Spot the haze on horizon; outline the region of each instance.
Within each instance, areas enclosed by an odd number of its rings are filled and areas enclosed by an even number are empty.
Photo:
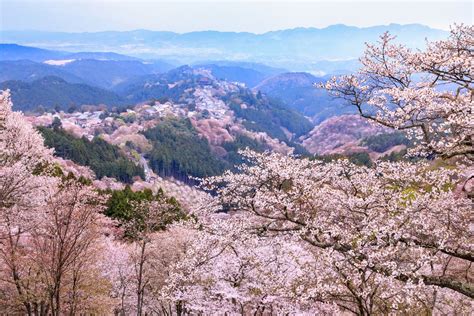
[[[263,33],[268,31],[301,27],[314,27],[321,28],[335,24],[343,24],[361,27],[394,23],[403,24],[419,23],[435,28],[447,30],[454,23],[473,24],[473,5],[471,1],[457,0],[447,1],[409,0],[395,1],[388,0],[370,1],[349,1],[307,0],[292,2],[288,1],[237,1],[233,0],[201,1],[137,0],[0,0],[0,30],[26,30],[75,32],[120,31],[143,29],[162,31],[186,32],[207,30]]]

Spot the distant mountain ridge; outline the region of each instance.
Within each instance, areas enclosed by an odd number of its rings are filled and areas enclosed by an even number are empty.
[[[151,62],[145,63],[138,60],[107,60],[81,59],[66,64],[60,67],[66,71],[82,79],[86,82],[90,84],[101,88],[110,89],[122,82],[134,77],[165,72],[175,67],[163,62]]]
[[[50,59],[55,59],[62,58],[68,54],[66,52],[43,49],[35,47],[24,46],[16,44],[4,43],[6,44],[0,44],[0,60],[28,60],[32,61],[41,62]]]
[[[46,49],[30,46],[26,46],[13,43],[0,43],[0,60],[3,61],[7,60],[11,61],[18,60],[28,60],[38,62],[43,62],[47,60],[64,59],[66,60],[71,59],[86,59],[109,60],[114,60],[118,61],[123,60],[141,60],[138,58],[111,52],[82,52],[72,53],[67,51]]]
[[[260,62],[294,71],[319,72],[317,65],[312,65],[315,61],[334,60],[348,60],[356,58],[363,52],[365,42],[375,42],[381,34],[387,31],[397,36],[399,41],[411,47],[423,47],[425,38],[432,40],[444,38],[448,32],[441,30],[433,29],[423,25],[415,24],[400,25],[396,24],[383,25],[361,28],[339,24],[323,28],[299,28],[275,31],[259,34],[240,32],[200,31],[180,34],[171,32],[139,30],[120,32],[116,31],[87,33],[40,32],[18,31],[5,31],[2,35],[3,41],[26,45],[34,43],[42,43],[41,48],[58,49],[61,42],[61,48],[70,51],[112,51],[142,58],[159,58],[179,60],[181,64],[210,60],[236,60],[252,62]]]
[[[146,61],[137,58],[110,52],[86,52],[72,53],[61,51],[56,51],[41,49],[34,47],[24,46],[13,44],[0,44],[0,82],[8,80],[17,80],[30,81],[37,80],[46,76],[57,76],[71,83],[85,83],[94,86],[106,89],[110,89],[114,86],[133,77],[142,76],[148,74],[158,73],[168,71],[176,66],[160,60]]]

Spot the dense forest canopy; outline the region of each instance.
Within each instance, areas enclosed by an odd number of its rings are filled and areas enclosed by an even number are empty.
[[[143,215],[138,212],[136,205],[145,202],[152,202],[152,201],[167,205],[166,212],[160,215],[160,223],[156,223],[156,231],[165,230],[167,226],[173,223],[186,218],[186,214],[174,197],[168,197],[161,188],[155,193],[150,189],[146,189],[139,191],[133,191],[128,184],[123,190],[106,190],[101,193],[109,197],[106,203],[106,207],[104,214],[118,221],[121,226],[127,226],[132,221],[136,221],[139,226],[139,222],[144,220]],[[129,232],[125,232],[127,235]]]
[[[367,137],[362,140],[362,145],[367,146],[371,150],[377,152],[382,153],[391,148],[398,145],[402,145],[409,146],[413,145],[413,141],[407,138],[406,134],[399,132],[395,132],[393,133],[385,133],[377,135]]]
[[[110,144],[99,137],[94,137],[91,141],[84,137],[78,138],[68,133],[60,127],[53,128],[39,127],[39,130],[44,139],[45,145],[50,148],[54,148],[55,155],[67,159],[69,159],[81,165],[90,167],[99,179],[105,176],[115,178],[120,181],[127,183],[131,183],[134,177],[139,177],[144,178],[144,172],[142,167],[138,166],[124,155],[118,147]]]
[[[146,138],[150,140],[153,145],[153,149],[147,156],[150,162],[151,168],[157,173],[166,176],[174,176],[181,179],[186,179],[190,176],[195,177],[204,177],[217,174],[223,171],[225,166],[224,162],[214,156],[206,139],[199,136],[188,119],[177,119],[171,118],[163,121],[156,126],[143,132]]]
[[[199,135],[188,119],[166,118],[159,123],[154,127],[143,132],[146,138],[152,142],[153,148],[146,156],[150,163],[151,168],[158,174],[165,176],[170,176],[187,181],[191,178],[196,177],[201,178],[219,174],[226,170],[233,169],[245,161],[238,151],[248,148],[258,152],[262,152],[270,149],[266,144],[241,134],[237,134],[233,141],[223,142],[222,147],[226,152],[223,157],[216,155],[205,138]]]

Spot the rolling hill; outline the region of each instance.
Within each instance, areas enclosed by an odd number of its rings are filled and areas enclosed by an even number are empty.
[[[243,125],[248,129],[257,132],[265,132],[272,137],[285,141],[292,140],[285,132],[299,136],[311,130],[312,125],[305,117],[275,100],[271,100],[264,95],[257,94],[250,89],[240,84],[225,82],[216,78],[206,70],[198,67],[182,66],[162,74],[146,76],[135,80],[121,87],[117,91],[121,96],[134,103],[156,99],[162,102],[171,101],[177,104],[185,104],[190,110],[200,107],[208,107],[210,112],[218,108],[222,108],[233,111],[234,115],[241,120]]]
[[[38,61],[40,62],[46,60],[63,58],[67,53],[65,52],[49,50],[33,47],[24,46],[16,44],[0,44],[0,60],[25,60]]]
[[[102,88],[109,89],[121,82],[137,77],[149,74],[165,72],[175,67],[174,66],[161,60],[145,61],[129,56],[108,52],[87,52],[71,53],[60,51],[54,51],[12,44],[0,44],[0,82],[8,80],[14,80],[31,81],[39,79],[46,76],[56,76],[72,83],[83,83]]]
[[[0,82],[11,80],[19,80],[29,82],[37,80],[47,76],[54,76],[59,77],[71,83],[85,83],[86,80],[66,71],[61,67],[54,66],[42,63],[35,62],[28,60],[10,60],[8,61],[0,61]]]
[[[7,81],[0,83],[0,90],[10,89],[15,110],[29,111],[34,110],[41,105],[44,108],[52,108],[58,106],[64,110],[68,109],[71,105],[79,106],[84,104],[89,105],[97,105],[101,104],[110,105],[122,105],[126,102],[113,92],[83,84],[73,83],[69,83],[61,78],[53,76],[47,76],[32,82],[14,81]]]

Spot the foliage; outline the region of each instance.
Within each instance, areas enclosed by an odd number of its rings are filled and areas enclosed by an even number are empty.
[[[293,141],[286,141],[285,143],[289,146],[294,148],[293,154],[297,155],[301,157],[307,157],[311,156],[311,155],[307,149],[303,146],[300,144]]]
[[[198,294],[191,285],[178,290],[190,305],[204,304],[224,291],[226,296],[213,302],[213,307],[227,311],[239,310],[239,303],[232,305],[233,300],[240,302],[244,297],[246,308],[251,311],[263,306],[286,310],[290,308],[317,313],[330,307],[315,302],[325,302],[335,307],[355,314],[425,312],[435,308],[461,312],[469,309],[469,300],[462,295],[473,298],[471,281],[465,276],[471,269],[472,255],[468,241],[470,202],[467,198],[454,195],[451,190],[455,186],[454,171],[442,168],[433,170],[424,162],[377,163],[371,168],[357,166],[345,160],[338,160],[327,163],[294,158],[273,153],[261,154],[245,152],[251,163],[240,169],[241,173],[229,173],[206,180],[202,186],[218,193],[213,202],[206,200],[196,212],[204,231],[195,242],[196,252],[200,254],[198,262],[207,262],[202,266],[189,264],[181,277],[191,282],[202,284]],[[216,212],[230,205],[231,215],[223,216]],[[278,300],[262,301],[263,297],[278,295]],[[435,301],[431,301],[435,292],[439,294]]]
[[[107,207],[105,211],[105,215],[117,220],[125,222],[132,220],[137,215],[134,206],[136,204],[145,201],[159,201],[170,206],[169,213],[163,215],[160,226],[156,229],[163,230],[165,227],[173,222],[184,218],[184,214],[178,202],[172,197],[167,197],[161,189],[155,194],[149,189],[145,189],[140,191],[132,191],[128,185],[122,190],[108,190],[103,193],[110,195],[106,204]]]
[[[136,309],[138,315],[142,315],[144,309],[145,295],[150,288],[157,287],[149,284],[149,277],[147,269],[147,265],[153,265],[156,263],[152,259],[149,248],[153,246],[156,233],[163,230],[172,223],[186,217],[176,202],[173,198],[167,198],[160,189],[156,195],[149,195],[149,193],[145,193],[149,198],[138,198],[137,200],[128,202],[131,206],[129,217],[121,220],[126,239],[132,242],[135,250],[131,263],[137,272],[135,276],[135,284],[137,300]],[[130,192],[124,194],[131,196]]]
[[[97,137],[90,141],[86,137],[77,138],[68,133],[64,130],[60,128],[54,128],[38,127],[39,130],[44,138],[45,145],[55,149],[55,154],[63,158],[71,160],[81,165],[88,166],[93,170],[98,178],[106,176],[113,177],[122,182],[131,183],[134,177],[137,176],[144,178],[144,172],[142,168],[136,165],[123,154],[118,147],[110,144],[102,139]]]
[[[123,190],[107,190],[102,194],[106,194],[110,195],[107,202],[107,207],[105,211],[105,215],[115,219],[124,220],[129,220],[132,215],[132,202],[136,202],[144,200],[152,200],[154,197],[152,190],[146,189],[139,191],[133,192],[128,184]]]
[[[392,133],[386,133],[370,136],[365,138],[361,140],[361,145],[366,146],[371,150],[377,152],[382,153],[394,146],[403,145],[407,146],[411,145],[411,141],[407,138],[405,134],[400,132],[396,132]]]
[[[0,308],[5,314],[49,314],[53,315],[72,314],[106,314],[111,308],[108,292],[107,280],[100,268],[104,258],[99,254],[103,239],[99,232],[103,223],[101,214],[102,206],[100,198],[91,186],[82,184],[71,177],[57,177],[62,174],[56,168],[52,154],[52,150],[45,147],[41,136],[25,119],[21,113],[11,111],[11,104],[8,92],[2,92],[0,99],[0,241],[0,287],[1,291]]]
[[[291,314],[422,315],[439,314],[471,314],[474,289],[472,281],[472,200],[468,197],[473,175],[464,179],[460,172],[470,168],[471,148],[468,126],[472,120],[468,95],[472,88],[471,71],[464,66],[472,64],[472,26],[458,26],[449,40],[429,45],[426,52],[410,54],[402,46],[387,46],[387,40],[382,41],[381,47],[369,46],[365,69],[371,80],[362,88],[354,78],[342,85],[328,87],[357,96],[353,104],[362,106],[357,97],[371,95],[368,101],[382,112],[370,118],[398,129],[420,129],[425,141],[410,150],[420,155],[429,153],[445,159],[392,162],[374,162],[372,167],[358,166],[344,159],[324,162],[274,153],[243,152],[248,162],[236,171],[203,180],[200,186],[214,194],[204,195],[189,210],[190,221],[174,222],[179,219],[177,205],[159,193],[157,198],[149,192],[131,193],[128,188],[117,194],[110,206],[121,220],[126,240],[111,220],[103,215],[105,198],[90,186],[63,175],[57,170],[52,151],[44,146],[40,135],[20,113],[12,111],[8,92],[2,92],[0,100],[0,309],[7,314],[52,315],[97,314],[175,315],[207,314],[239,315]],[[153,149],[191,146],[184,161],[212,157],[208,143],[197,136],[189,121],[169,119],[163,121],[154,129],[145,132],[157,146]],[[434,81],[419,82],[414,87],[408,79],[414,66],[437,76]],[[439,81],[449,81],[460,86],[455,94],[430,85]],[[227,147],[233,150],[252,141],[241,139]],[[405,104],[407,95],[417,89],[415,97]],[[391,96],[395,102],[387,104],[381,99]],[[386,53],[397,61],[388,63],[384,57]],[[381,94],[380,85],[391,86]],[[182,159],[174,148],[175,161]],[[404,112],[417,114],[406,119]],[[202,140],[197,149],[191,147]],[[404,109],[392,110],[397,105]]]
[[[469,237],[472,202],[459,188],[457,169],[438,163],[433,165],[426,161],[377,162],[371,168],[355,165],[346,160],[325,162],[289,157],[278,154],[246,152],[249,162],[237,172],[230,172],[205,180],[202,186],[217,195],[206,200],[193,211],[199,220],[194,237],[170,289],[189,310],[249,314],[270,310],[276,313],[338,314],[349,313],[361,315],[382,314],[453,314],[470,312],[474,289],[471,278],[473,257]],[[455,27],[449,40],[429,44],[427,52],[409,54],[403,46],[388,45],[390,37],[384,35],[380,47],[369,45],[362,72],[364,83],[353,77],[332,81],[326,87],[348,99],[361,110],[361,115],[391,128],[406,130],[419,129],[422,142],[410,151],[417,154],[434,153],[443,158],[472,155],[472,141],[468,127],[472,119],[469,98],[472,93],[472,72],[468,71],[471,60],[472,26]],[[425,82],[411,81],[412,68],[433,75]],[[431,86],[448,82],[459,85],[456,92]],[[363,111],[367,101],[378,113]],[[462,190],[468,190],[464,182]],[[222,210],[230,210],[226,216]]]
[[[393,129],[407,131],[414,140],[416,147],[410,151],[428,155],[436,155],[445,158],[460,156],[474,160],[474,147],[472,135],[472,124],[474,117],[472,106],[474,76],[472,70],[472,47],[474,26],[456,25],[452,28],[449,39],[428,43],[425,51],[413,51],[405,46],[394,43],[394,37],[387,33],[381,36],[378,45],[369,44],[361,61],[363,67],[355,74],[334,78],[321,86],[326,88],[335,96],[345,100],[357,109],[361,116]]]
[[[406,161],[410,158],[407,156],[408,152],[406,149],[405,149],[398,152],[391,152],[391,153],[380,158],[382,162],[383,161],[388,161],[395,162],[402,161]]]
[[[224,170],[225,164],[213,155],[206,139],[200,137],[192,126],[191,122],[187,119],[168,118],[163,120],[155,127],[147,130],[142,133],[152,142],[153,150],[146,156],[149,160],[151,168],[160,175],[169,176],[171,175],[178,178],[185,179],[189,177],[204,177],[218,174]]]
[[[187,66],[182,66],[162,74],[157,74],[141,76],[137,78],[133,78],[129,81],[118,85],[114,90],[133,102],[138,102],[156,99],[161,101],[170,100],[178,102],[185,91],[189,89],[195,89],[197,83],[202,76],[194,75],[191,67]],[[180,85],[173,85],[171,88],[168,84],[180,81]]]
[[[251,138],[244,135],[238,134],[235,138],[235,140],[231,142],[226,142],[221,146],[227,151],[227,155],[224,158],[229,164],[232,167],[242,164],[245,160],[243,158],[238,151],[246,148],[259,152],[263,152],[267,149],[264,145],[257,141]]]
[[[361,166],[371,167],[372,165],[372,161],[368,153],[364,152],[359,152],[357,153],[352,153],[344,155],[340,154],[322,155],[317,155],[311,158],[313,160],[319,160],[324,162],[327,163],[338,160],[345,159],[354,164],[354,165]]]

